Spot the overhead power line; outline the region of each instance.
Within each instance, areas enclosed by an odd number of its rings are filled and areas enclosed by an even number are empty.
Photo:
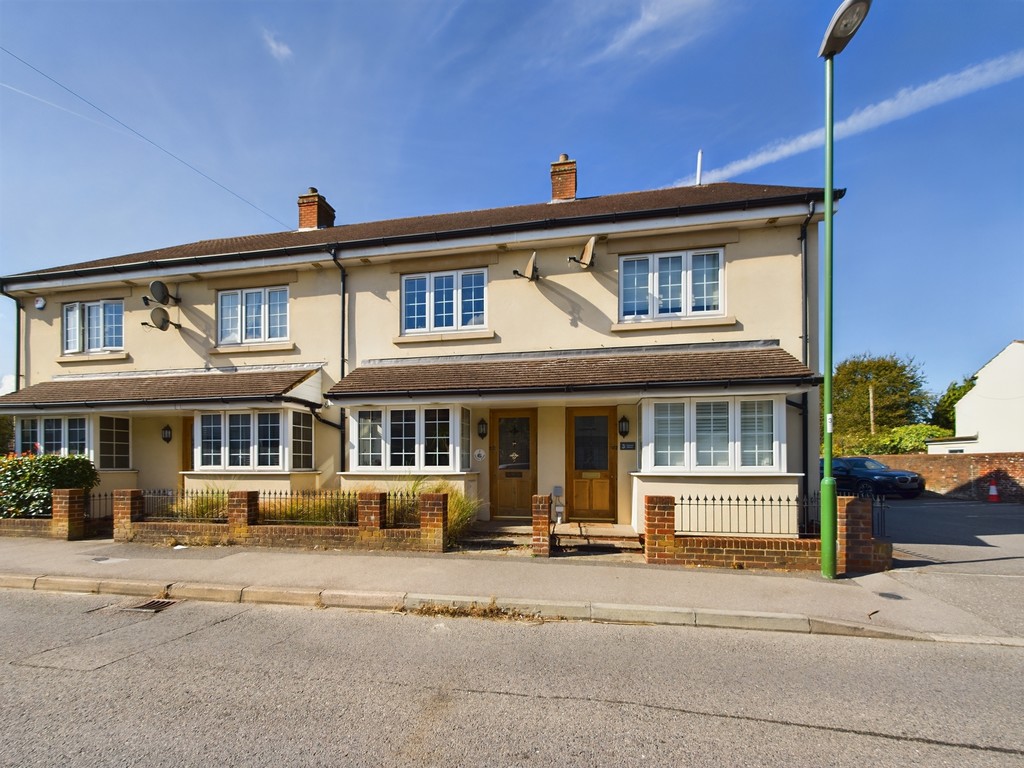
[[[15,59],[105,116],[152,146],[249,206],[268,217],[286,229],[290,228],[288,224],[281,221],[270,213],[218,181],[169,150],[149,138],[57,80],[2,46],[0,50]]]

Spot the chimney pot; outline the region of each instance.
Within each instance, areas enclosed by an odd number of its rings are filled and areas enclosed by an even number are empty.
[[[309,187],[308,192],[298,197],[298,229],[303,230],[333,227],[335,222],[335,211],[315,187]]]
[[[552,193],[551,202],[559,202],[572,201],[576,199],[577,179],[576,160],[570,160],[568,154],[561,153],[558,161],[551,163],[551,179]]]

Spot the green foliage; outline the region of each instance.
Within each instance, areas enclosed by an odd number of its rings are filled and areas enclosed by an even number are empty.
[[[883,455],[913,453],[921,453],[927,451],[925,440],[952,436],[952,431],[930,424],[909,424],[872,435],[870,433],[844,436],[842,440],[834,440],[834,455]]]
[[[468,496],[448,481],[438,481],[430,485],[427,492],[448,494],[448,522],[445,537],[446,545],[453,546],[463,537],[477,519],[477,515],[481,507],[481,499]]]
[[[266,522],[318,525],[355,525],[358,518],[358,493],[333,490],[321,490],[319,491],[300,491],[282,495],[270,494],[261,494],[259,502],[259,517],[261,521]]]
[[[99,484],[99,476],[92,462],[84,456],[28,455],[18,456],[12,455],[0,460],[0,517],[49,517],[52,513],[52,492],[54,488],[64,489],[81,488],[87,492]]]
[[[15,436],[15,421],[13,416],[8,415],[0,416],[0,455],[6,454],[15,451],[15,446],[14,442]]]
[[[223,519],[227,519],[228,501],[228,495],[226,491],[205,490],[185,492],[168,508],[164,515],[174,519],[186,521],[207,521]]]
[[[975,386],[975,379],[971,377],[965,377],[959,382],[951,382],[944,393],[937,399],[931,418],[931,424],[950,430],[955,430],[955,404]]]
[[[871,435],[872,412],[876,438],[896,428],[927,421],[932,411],[933,397],[924,389],[924,377],[919,365],[911,358],[900,358],[895,355],[877,356],[862,354],[851,357],[837,364],[833,377],[834,448],[840,456],[840,446],[849,446]],[[847,455],[855,452],[844,447],[841,452]]]

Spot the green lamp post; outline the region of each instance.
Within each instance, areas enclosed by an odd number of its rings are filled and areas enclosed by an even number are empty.
[[[835,13],[828,27],[818,55],[825,59],[826,71],[825,173],[824,207],[825,237],[824,290],[824,312],[823,455],[823,467],[820,491],[821,517],[821,570],[823,577],[833,579],[836,575],[836,538],[837,530],[836,487],[832,469],[833,447],[832,381],[833,377],[833,194],[834,190],[833,177],[833,58],[844,49],[863,22],[870,8],[871,0],[844,0]]]

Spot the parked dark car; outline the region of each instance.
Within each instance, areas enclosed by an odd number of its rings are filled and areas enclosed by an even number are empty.
[[[866,457],[833,458],[833,473],[836,483],[837,492],[862,496],[898,495],[906,499],[918,497],[925,489],[925,482],[923,477],[913,471],[894,469],[876,460]]]

